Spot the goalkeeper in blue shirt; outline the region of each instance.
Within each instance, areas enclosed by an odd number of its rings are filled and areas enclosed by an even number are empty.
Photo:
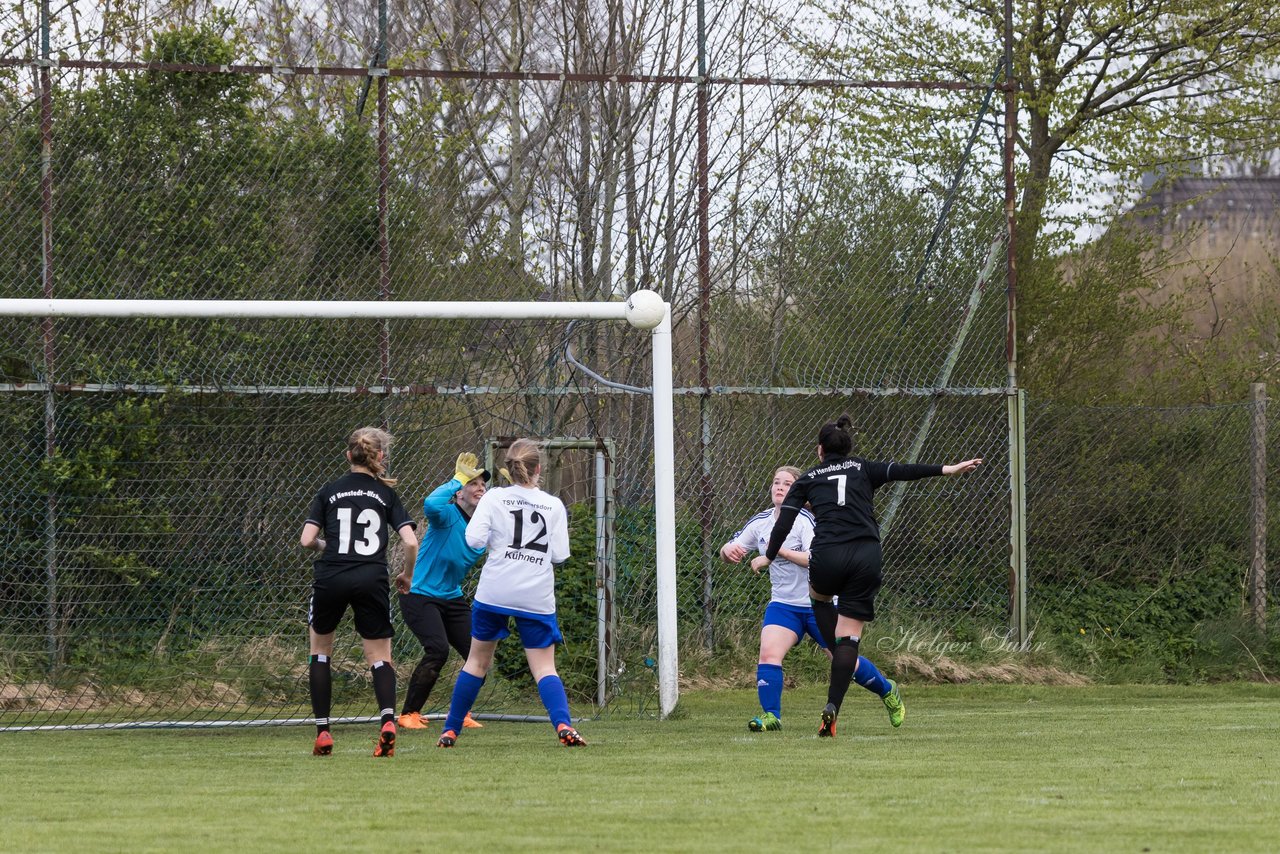
[[[410,677],[398,723],[401,729],[428,729],[428,724],[421,714],[452,648],[466,661],[471,643],[471,606],[464,595],[461,585],[467,573],[484,553],[484,549],[471,549],[464,540],[466,527],[491,478],[490,472],[479,468],[476,454],[462,453],[457,458],[454,476],[424,497],[423,509],[427,527],[418,551],[409,592],[399,595],[399,606],[405,623],[422,645],[424,654]],[[462,726],[481,728],[468,712]]]

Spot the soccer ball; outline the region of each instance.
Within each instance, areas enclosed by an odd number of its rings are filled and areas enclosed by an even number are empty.
[[[666,313],[666,306],[659,294],[651,290],[638,290],[627,298],[625,306],[625,318],[634,327],[640,329],[652,329],[661,323]]]

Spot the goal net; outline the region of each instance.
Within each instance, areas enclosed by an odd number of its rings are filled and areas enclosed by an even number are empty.
[[[959,80],[889,88],[851,67],[844,82],[806,59],[765,80],[759,42],[722,78],[692,77],[681,52],[653,56],[640,29],[622,66],[584,70],[577,41],[517,45],[520,72],[495,72],[484,40],[448,62],[390,44],[381,69],[351,47],[380,41],[357,20],[331,30],[315,48],[337,66],[279,66],[279,45],[194,19],[137,26],[138,49],[88,56],[68,18],[44,59],[31,40],[0,66],[0,187],[0,298],[301,301],[292,317],[142,315],[112,301],[96,316],[0,311],[0,418],[8,440],[0,484],[0,726],[305,719],[305,611],[311,567],[295,542],[313,491],[344,470],[343,440],[355,425],[384,425],[398,437],[391,468],[414,513],[463,449],[480,453],[522,434],[561,441],[551,470],[573,514],[574,559],[561,572],[560,604],[573,709],[664,713],[676,702],[676,619],[685,687],[752,688],[769,578],[720,559],[719,547],[768,503],[767,485],[778,465],[810,465],[818,426],[848,412],[864,457],[942,463],[982,454],[984,475],[880,490],[887,576],[866,648],[905,660],[915,639],[942,629],[977,644],[989,635],[1025,637],[1027,528],[1014,326],[1000,74],[984,54]],[[671,368],[653,368],[659,339],[622,322],[621,297],[638,288],[657,288],[674,307]],[[339,628],[335,715],[366,714],[372,698],[350,622]],[[479,699],[485,715],[541,712],[514,649]],[[825,680],[825,659],[809,645],[792,653],[798,682]],[[410,300],[453,300],[450,316],[392,316]],[[419,659],[415,643],[401,630],[394,652],[402,674]],[[654,450],[665,422],[677,422],[672,451]],[[452,669],[445,670],[427,711],[441,711]],[[505,33],[501,10],[486,10],[483,24]],[[643,391],[676,376],[670,396]],[[607,317],[573,313],[600,300]],[[498,304],[524,306],[524,318],[501,314]]]
[[[2,334],[36,365],[47,358],[63,381],[5,384],[3,423],[22,451],[0,476],[0,535],[6,559],[0,621],[0,727],[190,725],[308,721],[306,613],[312,557],[296,544],[314,490],[345,471],[345,436],[357,425],[385,425],[396,437],[390,463],[402,500],[421,524],[423,496],[451,476],[456,454],[471,450],[489,461],[515,436],[548,438],[545,483],[571,510],[572,557],[557,573],[558,613],[565,641],[557,660],[577,715],[614,707],[663,714],[675,705],[674,625],[657,616],[664,595],[674,609],[674,546],[664,555],[657,544],[672,540],[670,324],[645,333],[622,322],[622,303],[346,303],[0,300]],[[348,617],[336,633],[333,718],[360,717],[376,712],[358,637]],[[476,709],[479,715],[542,714],[517,642],[502,650]],[[396,612],[395,660],[402,686],[423,652]],[[442,713],[458,661],[455,653],[423,712]],[[584,368],[610,381],[586,380]]]

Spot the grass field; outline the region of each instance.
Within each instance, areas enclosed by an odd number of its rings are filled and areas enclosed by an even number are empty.
[[[7,851],[485,851],[501,846],[516,850],[699,851],[1275,851],[1280,841],[1280,687],[1234,684],[1202,687],[1080,687],[904,686],[908,717],[901,730],[892,730],[877,699],[853,687],[834,740],[816,739],[816,713],[825,700],[820,689],[791,690],[784,698],[784,732],[749,734],[744,724],[755,711],[754,691],[685,694],[675,718],[664,722],[615,719],[582,722],[587,749],[559,747],[547,725],[495,723],[465,733],[452,752],[434,748],[439,729],[402,733],[394,759],[372,759],[374,725],[338,727],[333,757],[312,758],[310,727],[197,731],[0,733],[0,849]]]

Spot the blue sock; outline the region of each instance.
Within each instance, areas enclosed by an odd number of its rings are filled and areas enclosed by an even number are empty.
[[[765,712],[773,713],[777,717],[781,718],[781,698],[783,690],[784,675],[782,667],[778,665],[760,663],[757,667],[757,688],[760,705]]]
[[[457,678],[452,695],[448,714],[444,724],[444,731],[451,730],[456,733],[461,732],[465,716],[472,708],[485,681],[485,677],[479,677],[461,670]]]
[[[553,727],[557,728],[562,724],[571,725],[569,706],[563,682],[558,675],[547,675],[536,684],[541,699],[548,713]]]
[[[861,686],[883,698],[890,692],[891,688],[888,681],[869,659],[859,656],[857,663],[857,668],[854,675],[854,680]]]

